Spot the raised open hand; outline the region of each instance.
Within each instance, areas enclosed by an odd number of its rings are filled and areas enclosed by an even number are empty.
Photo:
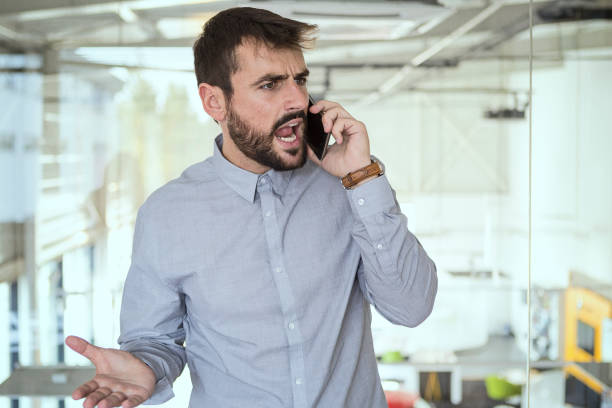
[[[68,336],[65,341],[70,348],[89,359],[96,368],[96,374],[93,379],[79,386],[72,394],[72,398],[76,400],[86,398],[83,404],[84,408],[92,408],[96,406],[103,408],[117,407],[130,408],[138,406],[150,397],[154,391],[156,380],[153,370],[139,359],[127,352],[114,349],[101,348],[93,345],[85,340],[75,336]]]

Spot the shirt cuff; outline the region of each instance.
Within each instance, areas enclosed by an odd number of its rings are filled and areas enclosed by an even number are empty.
[[[395,206],[395,198],[391,187],[385,174],[374,179],[370,180],[355,188],[347,191],[349,201],[354,213],[358,214],[361,218],[387,211]]]
[[[157,380],[154,391],[150,398],[143,403],[145,405],[156,405],[164,403],[174,397],[174,394],[172,389],[172,385],[166,376],[164,368],[162,364],[160,364],[156,357],[152,356],[148,353],[144,352],[132,352],[130,353],[149,366],[153,371]]]

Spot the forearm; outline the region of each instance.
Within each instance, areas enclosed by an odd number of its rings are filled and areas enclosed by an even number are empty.
[[[172,389],[172,385],[175,380],[181,373],[186,363],[186,354],[183,346],[175,343],[171,340],[166,341],[158,337],[154,338],[140,337],[137,339],[127,340],[125,336],[120,336],[119,341],[121,350],[127,351],[142,361],[150,367],[155,375],[156,379],[155,391],[147,403],[150,404],[159,404],[168,400],[174,396]]]
[[[144,268],[133,261],[124,286],[121,314],[121,334],[118,340],[121,349],[130,353],[145,363],[153,370],[156,380],[155,391],[147,403],[156,404],[164,402],[173,397],[172,384],[182,371],[186,363],[186,353],[183,345],[185,338],[185,332],[182,324],[185,313],[185,306],[181,295],[173,288],[162,281],[152,268]]]
[[[362,254],[362,263],[359,269],[359,283],[368,301],[373,304],[380,313],[393,323],[414,327],[423,321],[431,312],[437,290],[437,280],[436,267],[416,238],[407,228],[407,219],[401,212],[386,178],[383,176],[365,183],[349,193],[349,198],[354,215],[353,237],[359,246]]]

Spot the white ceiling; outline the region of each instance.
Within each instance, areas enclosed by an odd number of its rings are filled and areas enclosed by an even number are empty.
[[[369,97],[370,101],[400,86],[408,87],[427,75],[427,69],[451,70],[467,61],[485,61],[505,59],[526,62],[529,55],[530,0],[516,0],[472,1],[468,0],[418,1],[401,0],[387,1],[332,1],[294,0],[290,1],[140,0],[3,0],[0,4],[0,51],[52,54],[58,50],[60,66],[80,69],[119,66],[130,68],[149,68],[192,71],[191,46],[203,23],[221,9],[237,6],[264,7],[285,16],[318,25],[320,30],[316,48],[305,56],[313,74],[312,83],[321,93],[329,91],[356,90]],[[611,20],[546,24],[538,18],[538,10],[543,7],[550,7],[570,0],[547,1],[533,0],[534,48],[537,52],[537,60],[544,64],[563,59],[565,53],[577,45],[575,41],[563,41],[574,37],[578,26],[581,34],[580,47],[598,49],[612,47],[612,27]],[[573,4],[612,8],[612,2],[608,0],[583,1],[572,0]],[[357,83],[353,79],[357,73],[361,79]]]

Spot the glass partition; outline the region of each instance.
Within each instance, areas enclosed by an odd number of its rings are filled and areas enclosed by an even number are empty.
[[[385,162],[388,176],[411,230],[437,264],[439,283],[436,305],[430,317],[416,329],[392,325],[373,310],[373,328],[375,350],[380,361],[379,372],[391,400],[395,391],[416,395],[436,407],[490,407],[507,403],[519,403],[527,381],[528,326],[529,206],[529,129],[528,112],[529,90],[529,49],[521,48],[525,28],[528,24],[528,6],[524,4],[494,10],[486,6],[464,11],[439,24],[453,27],[456,34],[484,19],[479,28],[459,37],[445,36],[434,30],[423,44],[409,69],[403,68],[377,83],[380,95],[366,94],[365,99],[346,100],[355,116],[367,124],[373,153]],[[336,72],[352,79],[356,87],[367,86],[349,73]],[[506,27],[503,39],[493,32],[494,27]],[[417,62],[434,50],[436,54],[421,64]],[[504,45],[487,47],[496,40]]]
[[[606,407],[611,405],[612,365],[612,168],[609,114],[612,103],[612,24],[609,19],[609,4],[602,2],[595,4],[558,2],[534,7],[534,17],[539,23],[534,28],[532,192],[530,204],[532,210],[531,269],[530,407]]]
[[[88,361],[64,346],[64,337],[69,334],[78,335],[100,346],[115,347],[119,331],[119,314],[123,282],[129,266],[134,222],[136,211],[147,195],[167,181],[177,176],[188,165],[212,153],[212,139],[218,132],[200,111],[193,75],[174,72],[113,70],[61,64],[53,69],[46,58],[33,61],[0,54],[4,67],[16,67],[0,73],[0,94],[5,110],[0,123],[1,209],[0,288],[0,323],[3,327],[0,339],[0,376],[3,382],[11,373],[26,392],[46,397],[0,398],[0,407],[80,407],[82,403],[67,397],[76,383],[90,373],[75,376],[72,371],[62,374],[65,367],[88,365]],[[187,406],[189,391],[188,377],[178,383],[188,388],[167,406]],[[49,380],[39,370],[47,367],[56,370]]]

